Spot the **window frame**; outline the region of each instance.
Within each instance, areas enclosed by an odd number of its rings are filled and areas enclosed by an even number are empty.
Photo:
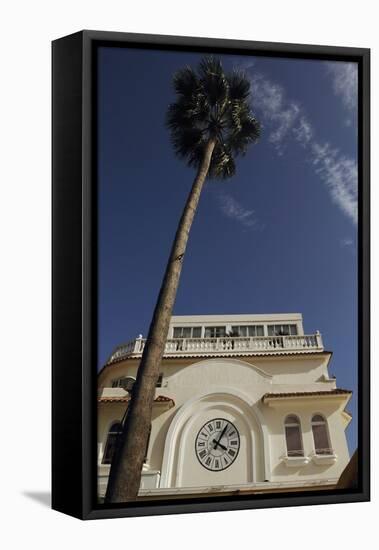
[[[197,326],[193,325],[195,326],[184,327],[184,326],[173,327],[172,335],[173,339],[186,339],[201,338],[202,336],[202,326]],[[183,331],[185,330],[190,330],[192,335],[188,336],[183,336]],[[175,335],[175,331],[179,331],[177,330],[182,330],[182,334],[181,336],[177,336]],[[199,336],[194,336],[194,330],[200,330],[200,332]]]
[[[267,324],[267,335],[271,337],[290,336],[298,336],[299,332],[298,327],[296,323],[282,323],[280,324],[274,323],[270,324]],[[281,333],[276,334],[276,327],[280,327],[279,332],[283,331],[282,330],[282,327],[288,327],[289,332],[287,333],[289,334],[279,334]],[[274,332],[275,333],[271,334],[270,333],[271,328]],[[296,329],[294,333],[292,333],[292,328]]]
[[[313,442],[314,452],[316,456],[328,456],[333,454],[333,448],[331,444],[331,440],[330,436],[329,427],[327,420],[324,414],[320,413],[314,413],[311,417],[311,427]],[[315,437],[314,426],[324,426],[325,432],[326,440],[329,446],[325,448],[317,448],[316,443]],[[318,416],[322,418],[322,421],[315,421],[314,418]],[[318,452],[320,451],[327,451],[325,452]]]
[[[122,422],[119,420],[115,420],[110,423],[110,426],[107,432],[104,449],[101,460],[101,464],[106,466],[111,465],[113,457],[117,443],[117,439],[122,429]],[[114,438],[113,451],[109,461],[105,462],[105,459],[107,455],[108,449],[110,445],[110,437]],[[118,431],[112,431],[112,428],[117,425],[119,427]]]
[[[220,326],[222,325],[218,326],[205,326],[204,329],[204,338],[223,338],[227,337],[226,325]],[[207,331],[212,330],[214,330],[215,331],[223,329],[223,334],[211,336],[207,336]]]
[[[164,373],[162,372],[160,372],[158,376],[158,378],[155,386],[156,388],[160,388],[163,387]]]
[[[301,423],[299,416],[293,413],[286,414],[284,421],[284,432],[286,448],[286,456],[290,458],[294,457],[297,458],[305,458],[303,438]],[[298,432],[301,449],[289,450],[288,443],[287,428],[297,428]],[[295,418],[297,422],[291,422],[287,421],[292,417]],[[297,453],[299,454],[292,454]]]
[[[122,380],[128,380],[128,379],[133,381],[133,386],[136,381],[136,378],[133,376],[125,375],[127,376],[121,376],[112,380],[112,388],[121,388],[128,392],[129,394],[132,390],[132,388],[128,389],[124,387],[121,383]]]
[[[237,332],[239,333],[241,328],[246,329],[247,329],[246,333],[249,333],[249,329],[255,329],[255,333],[254,335],[248,334],[245,335],[247,336],[241,336],[240,333],[237,337],[247,338],[254,337],[262,337],[265,335],[264,330],[264,325],[262,324],[253,324],[251,325],[231,325],[231,330],[233,334],[233,332]],[[258,328],[262,330],[262,334],[257,334],[257,330]]]

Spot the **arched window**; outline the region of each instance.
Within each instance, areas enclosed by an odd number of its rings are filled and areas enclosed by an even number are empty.
[[[122,430],[122,424],[119,422],[114,422],[111,426],[109,430],[106,443],[102,461],[102,464],[111,464],[112,460],[115,450],[117,441],[117,437]]]
[[[285,432],[287,451],[287,457],[303,457],[304,455],[302,440],[301,431],[301,427],[300,422],[297,416],[293,415],[288,415],[285,420]]]
[[[129,392],[129,394],[132,390],[135,382],[135,378],[130,376],[125,376],[127,377],[123,377],[113,380],[112,385],[112,387],[120,387]]]
[[[319,414],[315,414],[312,418],[312,430],[314,442],[315,450],[316,455],[328,455],[332,453],[328,432],[327,422],[323,416]]]
[[[151,424],[150,424],[148,436],[147,442],[145,450],[144,461],[145,465],[148,461],[148,452],[150,440],[151,435],[151,431],[152,427]]]

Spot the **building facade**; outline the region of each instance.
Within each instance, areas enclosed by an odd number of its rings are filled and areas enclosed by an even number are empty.
[[[345,431],[352,417],[345,409],[352,391],[337,388],[336,379],[330,376],[328,368],[332,353],[324,349],[320,332],[304,335],[302,314],[246,315],[172,316],[154,402],[151,429],[142,476],[140,496],[226,491],[254,492],[329,488],[335,484],[349,460]],[[116,349],[98,375],[98,464],[99,496],[104,495],[118,430],[125,416],[145,341],[140,337]]]

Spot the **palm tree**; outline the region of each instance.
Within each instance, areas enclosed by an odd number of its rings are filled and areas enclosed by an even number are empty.
[[[146,341],[123,430],[119,437],[118,445],[111,467],[105,502],[123,502],[136,499],[138,493],[151,420],[152,408],[159,371],[167,336],[190,230],[206,178],[215,179],[229,179],[235,172],[235,157],[245,154],[249,145],[257,141],[260,131],[260,124],[253,115],[250,106],[250,82],[243,73],[234,70],[230,75],[225,74],[219,60],[209,57],[201,61],[197,74],[190,66],[178,71],[173,78],[178,101],[168,106],[167,124],[176,154],[197,170],[196,175],[178,226]]]

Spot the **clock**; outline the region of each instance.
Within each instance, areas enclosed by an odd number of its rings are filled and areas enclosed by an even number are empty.
[[[231,466],[238,456],[240,445],[240,436],[238,430],[230,421],[220,418],[210,420],[202,426],[197,435],[195,442],[195,453],[201,465],[205,468],[211,471],[221,471]]]

